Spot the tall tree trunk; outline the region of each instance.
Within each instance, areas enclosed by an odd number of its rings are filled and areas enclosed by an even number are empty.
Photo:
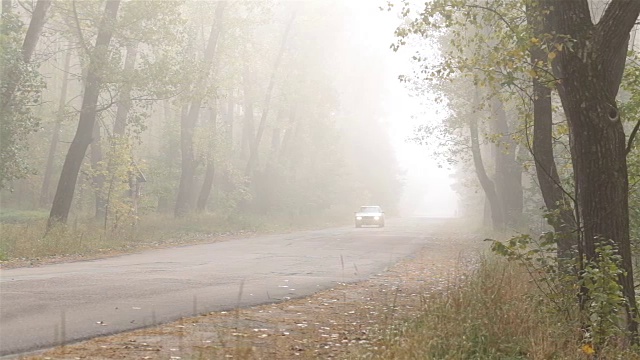
[[[193,210],[194,189],[196,164],[194,153],[193,137],[203,101],[202,90],[206,87],[213,64],[219,37],[222,29],[222,21],[226,2],[219,2],[216,7],[214,24],[213,24],[204,56],[206,73],[201,79],[199,84],[195,88],[199,95],[193,100],[186,115],[182,117],[181,126],[182,169],[174,213],[176,217],[185,216]]]
[[[211,143],[209,146],[207,157],[207,161],[205,175],[202,187],[197,201],[196,208],[197,212],[204,212],[213,186],[215,171],[215,163],[216,145],[218,141],[217,120],[217,103],[214,99],[210,111],[210,125],[212,130]]]
[[[259,147],[264,131],[266,125],[266,121],[269,113],[270,104],[273,91],[275,85],[275,81],[286,46],[289,34],[297,12],[294,11],[288,20],[285,31],[283,35],[280,48],[275,61],[268,85],[263,103],[262,113],[255,139],[252,141],[250,150],[249,159],[246,166],[245,175],[250,177],[256,166],[258,161],[258,153]]]
[[[132,106],[131,96],[132,86],[131,81],[124,84],[117,104],[117,108],[113,131],[113,136],[117,138],[121,138],[125,136],[125,134],[127,123],[127,119]],[[123,69],[125,74],[132,74],[134,70],[138,52],[138,42],[127,45],[127,52]]]
[[[64,120],[67,97],[71,54],[71,50],[67,50],[66,52],[63,70],[63,75],[58,106],[55,123],[47,157],[41,190],[39,200],[40,206],[43,207],[48,205],[51,197],[50,190],[50,184],[53,171],[53,167],[63,120]]]
[[[178,116],[172,111],[170,102],[167,100],[163,100],[163,110],[162,129],[159,134],[160,139],[170,136],[168,135],[173,132],[169,126],[179,119]],[[177,158],[178,150],[173,142],[169,142],[169,146],[165,148],[159,142],[157,151],[161,156],[163,158],[165,167],[173,167],[177,162]],[[173,208],[171,202],[172,196],[170,196],[169,192],[161,191],[158,195],[158,200],[156,212],[163,214],[170,214]]]
[[[627,326],[633,335],[637,335],[638,325],[629,233],[628,182],[626,152],[626,138],[615,98],[619,88],[624,67],[630,32],[640,14],[640,1],[611,1],[597,25],[592,24],[588,2],[558,1],[554,4],[552,29],[559,35],[572,38],[572,47],[566,46],[559,52],[554,67],[556,77],[563,80],[557,85],[569,126],[578,211],[583,231],[582,241],[586,260],[594,262],[598,261],[596,250],[599,244],[606,240],[614,241],[622,258],[623,273],[619,280],[628,304],[627,313]]]
[[[117,104],[117,108],[110,145],[110,151],[107,170],[110,175],[109,184],[109,188],[112,188],[112,184],[116,181],[122,181],[125,179],[118,179],[114,167],[121,160],[113,158],[117,156],[123,156],[122,152],[117,150],[128,145],[128,140],[126,136],[126,130],[129,113],[132,106],[131,95],[133,83],[127,81],[123,86]],[[127,51],[123,71],[126,76],[133,73],[138,52],[138,42],[127,45]],[[137,211],[137,198],[138,192],[137,175],[134,171],[130,171],[128,175],[129,190],[128,192],[131,203],[132,215],[136,215]],[[108,196],[104,206],[104,211],[105,229],[107,224],[107,219],[111,206],[111,200],[112,196]],[[127,161],[133,164],[133,154],[127,154]]]
[[[471,115],[471,119],[469,120],[469,124],[471,143],[471,148],[475,171],[481,186],[485,194],[490,206],[492,223],[494,230],[500,230],[504,229],[504,216],[495,186],[494,182],[489,177],[486,172],[482,158],[479,141],[479,135],[477,119],[476,115]],[[479,96],[479,91],[476,87],[474,97],[474,105],[477,105]]]
[[[240,155],[243,160],[248,159],[251,150],[252,142],[255,136],[254,115],[254,108],[255,98],[254,89],[256,78],[255,74],[252,70],[246,69],[243,78],[243,123],[241,143],[241,150]]]
[[[290,145],[292,141],[294,129],[297,123],[297,107],[293,104],[289,110],[288,120],[289,119],[288,123],[287,128],[284,132],[284,135],[280,147],[278,154],[278,157],[280,160],[284,158],[282,157],[290,151]]]
[[[532,154],[535,164],[537,179],[545,205],[549,214],[547,221],[553,227],[557,237],[557,254],[559,258],[568,259],[572,258],[573,248],[577,246],[577,225],[570,198],[563,189],[555,161],[553,146],[553,114],[551,96],[551,88],[542,82],[545,70],[538,65],[547,63],[547,55],[541,47],[533,45],[530,49],[530,57],[534,75],[532,80],[533,84],[533,139]],[[527,20],[534,30],[534,36],[540,40],[545,34],[551,33],[550,24],[547,18],[539,15],[548,12],[551,6],[550,0],[542,0],[537,3],[529,4],[527,8]]]
[[[226,148],[225,150],[232,151],[234,142],[234,116],[235,104],[233,94],[233,90],[229,90],[227,100],[227,109],[226,111],[224,132],[223,136],[225,140]]]
[[[106,220],[106,210],[108,199],[108,195],[104,193],[106,189],[105,188],[106,178],[104,162],[104,156],[102,148],[102,143],[101,124],[96,124],[93,129],[93,134],[91,142],[91,150],[90,155],[91,167],[94,172],[92,179],[92,185],[94,190],[95,200],[95,209],[94,218],[97,220],[102,221]]]
[[[108,58],[109,47],[121,0],[112,0],[106,2],[104,14],[99,27],[94,49],[90,61],[77,131],[68,151],[62,170],[48,221],[47,231],[57,223],[66,223],[70,211],[78,175],[81,165],[87,149],[92,140],[93,130],[95,124],[98,99],[102,82],[100,75],[100,63]]]
[[[504,216],[504,221],[506,225],[512,228],[517,228],[521,222],[523,207],[522,168],[516,158],[516,151],[517,145],[509,132],[509,128],[506,114],[502,100],[498,96],[494,96],[491,100],[492,112],[496,133],[498,137],[495,152],[495,183],[498,196]]]

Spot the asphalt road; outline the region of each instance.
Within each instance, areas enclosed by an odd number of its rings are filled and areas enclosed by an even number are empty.
[[[215,243],[149,251],[99,260],[50,265],[33,268],[8,269],[0,271],[0,356],[15,354],[170,321],[197,314],[255,305],[303,296],[328,288],[339,282],[351,282],[365,279],[429,244],[428,229],[439,221],[422,218],[388,220],[385,229],[344,227],[238,239]]]

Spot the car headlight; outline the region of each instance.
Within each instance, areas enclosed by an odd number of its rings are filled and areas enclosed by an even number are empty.
[[[380,217],[379,216],[375,216],[374,219],[375,220],[379,220]]]
[[[362,220],[362,217],[361,216],[357,216],[356,219],[358,220]]]

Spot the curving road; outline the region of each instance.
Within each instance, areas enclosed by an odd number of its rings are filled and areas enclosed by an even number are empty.
[[[387,220],[387,228],[356,228],[347,227],[245,238],[216,243],[157,250],[99,260],[4,270],[0,271],[0,356],[16,354],[98,336],[175,320],[184,316],[254,305],[307,295],[332,286],[337,282],[349,282],[361,280],[381,271],[391,264],[429,245],[428,229],[440,221],[421,218]]]

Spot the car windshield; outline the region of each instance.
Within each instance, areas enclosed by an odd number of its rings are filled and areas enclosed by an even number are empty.
[[[381,212],[381,210],[379,206],[363,206],[360,208],[360,212],[367,213],[377,213]]]

